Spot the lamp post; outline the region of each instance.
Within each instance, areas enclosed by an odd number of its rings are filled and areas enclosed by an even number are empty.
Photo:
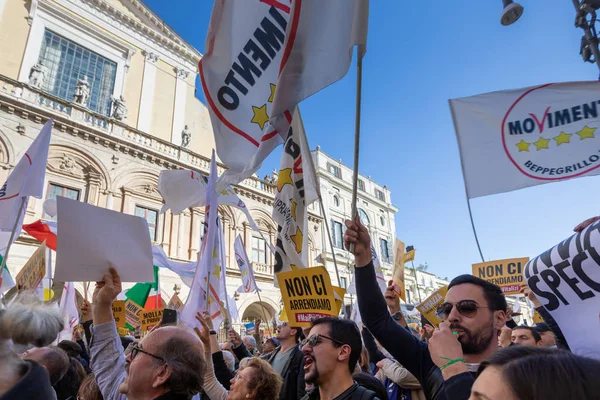
[[[595,63],[600,70],[600,54],[598,34],[596,30],[597,15],[596,11],[600,8],[600,0],[572,0],[576,13],[575,26],[584,30],[584,35],[581,41],[580,54],[585,62]],[[523,12],[523,6],[511,0],[503,0],[504,7],[501,18],[501,24],[507,26],[516,22],[521,16]]]

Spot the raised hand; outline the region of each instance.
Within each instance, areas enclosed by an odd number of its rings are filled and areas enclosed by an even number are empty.
[[[202,315],[198,312],[196,315],[196,319],[200,322],[202,329],[194,328],[194,330],[198,336],[205,346],[206,348],[210,348],[210,331],[212,328],[208,326],[206,320],[206,316],[211,323],[212,326],[212,321],[209,314],[205,312]]]
[[[371,243],[369,233],[366,227],[363,226],[358,216],[357,215],[354,221],[346,220],[345,222],[347,229],[344,235],[344,244],[346,249],[350,251],[351,245],[355,246],[351,249],[355,257],[355,266],[360,268],[365,266],[372,262]]]
[[[453,376],[463,372],[467,372],[467,368],[463,358],[463,352],[462,347],[458,339],[458,335],[454,335],[447,324],[442,322],[429,341],[429,349],[432,361],[441,369],[444,379],[447,380]]]
[[[229,337],[229,341],[233,343],[234,346],[239,346],[242,342],[242,340],[240,336],[234,329],[230,329],[228,332]]]
[[[111,266],[108,273],[104,275],[104,282],[97,282],[94,291],[92,300],[95,306],[107,305],[107,304],[112,306],[113,299],[114,300],[122,290],[122,286],[121,279],[117,271]]]

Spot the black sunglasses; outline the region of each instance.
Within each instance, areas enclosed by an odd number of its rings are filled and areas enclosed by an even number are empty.
[[[136,345],[133,346],[131,350],[131,360],[133,361],[138,354],[138,353],[142,353],[150,356],[163,362],[165,362],[165,360],[164,359],[160,357],[145,351],[139,348],[136,343]]]
[[[443,303],[439,305],[435,313],[437,317],[444,320],[448,317],[451,312],[453,307],[456,307],[457,311],[462,315],[468,318],[472,318],[476,316],[478,309],[482,308],[493,309],[489,307],[478,306],[476,302],[471,300],[463,300],[454,304],[447,302]]]
[[[343,343],[337,340],[327,336],[318,334],[315,334],[310,337],[306,339],[305,339],[301,342],[301,346],[304,346],[308,344],[310,347],[314,347],[318,344],[322,342],[321,339],[327,339],[340,346],[342,346],[346,343]]]

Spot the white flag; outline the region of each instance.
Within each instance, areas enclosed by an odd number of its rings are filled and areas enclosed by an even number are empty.
[[[177,274],[186,286],[191,287],[192,285],[197,265],[198,265],[198,261],[186,262],[181,262],[170,260],[160,245],[152,245],[153,265],[159,267],[168,269]]]
[[[241,274],[242,284],[237,290],[238,293],[249,293],[254,292],[258,290],[251,265],[248,258],[245,248],[240,235],[238,235],[236,239],[234,244],[235,258]]]
[[[317,199],[316,177],[312,163],[311,154],[306,141],[299,110],[296,109],[293,122],[288,131],[288,135],[284,145],[277,183],[277,189],[273,209],[273,219],[279,226],[277,236],[274,273],[291,270],[291,265],[301,268],[307,267],[309,254],[308,243],[308,214],[307,207]]]
[[[597,130],[600,125],[600,81],[550,84],[522,89],[496,92],[450,101],[461,157],[464,179],[468,198],[474,198],[577,177],[600,174],[600,134]]]
[[[219,187],[238,183],[255,172],[267,155],[282,142],[281,136],[272,126],[269,119],[284,49],[285,35],[291,8],[280,1],[215,1],[206,41],[206,52],[199,65],[200,77],[209,108],[219,158],[230,168],[219,179]]]
[[[64,319],[64,329],[59,333],[58,342],[62,340],[72,340],[72,336],[73,328],[79,324],[79,310],[77,304],[76,291],[72,282],[68,282],[64,284],[59,309]]]
[[[29,148],[17,164],[0,190],[0,254],[4,254],[16,221],[18,221],[14,240],[20,235],[24,216],[27,206],[27,198],[31,196],[42,199],[47,161],[52,129],[53,120],[49,120],[44,126]],[[19,210],[25,197],[25,204],[20,215]]]
[[[215,328],[219,327],[223,319],[221,308],[220,290],[221,282],[221,266],[219,265],[218,236],[217,230],[222,229],[218,223],[218,207],[217,196],[215,192],[215,185],[217,178],[217,171],[214,151],[213,151],[210,174],[208,180],[208,186],[206,194],[206,225],[207,229],[201,247],[201,252],[191,288],[184,307],[181,313],[181,320],[190,328],[196,327],[200,328],[200,324],[196,317],[196,313],[208,310],[212,318]]]
[[[273,106],[272,115],[278,116],[293,108],[303,100],[345,76],[350,66],[354,46],[359,45],[358,56],[363,57],[366,51],[369,8],[369,0],[306,0],[293,2],[290,21],[288,25],[286,36],[286,58],[278,80]]]

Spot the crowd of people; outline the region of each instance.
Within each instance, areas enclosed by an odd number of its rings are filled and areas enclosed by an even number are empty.
[[[196,315],[200,328],[159,325],[141,339],[119,336],[112,310],[112,303],[123,289],[117,270],[111,269],[96,286],[91,302],[82,308],[82,329],[74,329],[72,339],[53,344],[63,327],[63,319],[56,308],[27,293],[5,300],[0,312],[0,399],[72,399],[83,400],[112,399],[151,400],[189,399],[324,400],[342,399],[417,400],[468,399],[491,400],[600,399],[600,361],[572,354],[560,328],[530,290],[524,291],[546,322],[531,326],[515,324],[500,287],[471,275],[461,275],[451,281],[446,297],[435,313],[443,320],[437,328],[425,324],[418,332],[407,325],[392,284],[381,294],[373,265],[368,231],[358,220],[346,222],[345,244],[355,255],[357,301],[364,326],[359,328],[352,320],[335,317],[317,318],[305,329],[286,322],[279,323],[274,338],[262,334],[257,320],[254,335],[241,337],[235,330],[229,330],[227,342],[220,343],[210,315],[200,312]]]

